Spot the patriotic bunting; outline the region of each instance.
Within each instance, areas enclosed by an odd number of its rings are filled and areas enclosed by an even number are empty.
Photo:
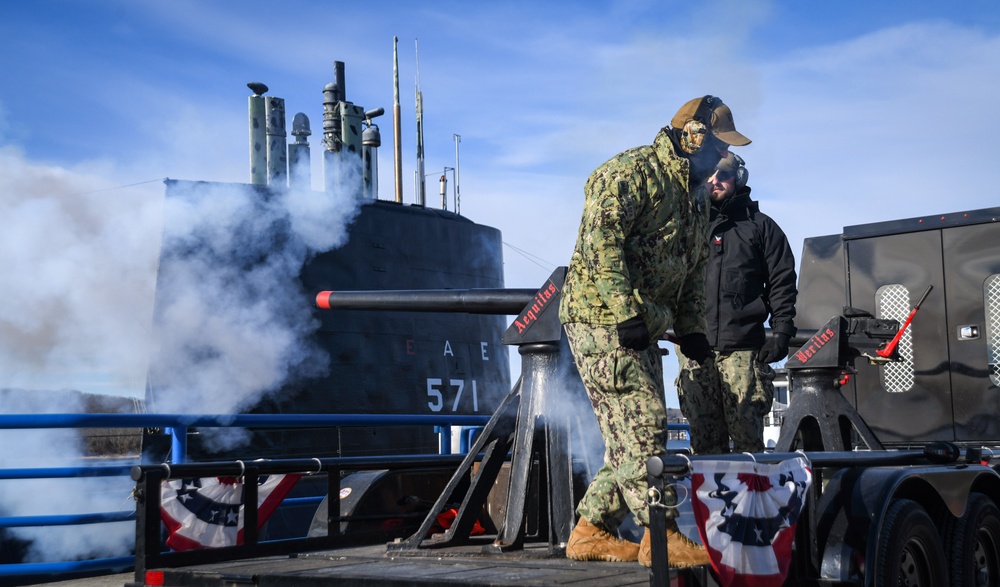
[[[724,460],[697,460],[692,462],[692,499],[695,517],[702,541],[706,546],[714,569],[722,584],[728,587],[760,587],[783,584],[789,569],[795,526],[806,498],[806,492],[812,481],[812,473],[805,459],[797,458],[773,465]]]
[[[163,481],[161,492],[161,517],[169,532],[166,545],[175,551],[232,546],[243,543],[243,480],[232,477],[177,479]],[[302,475],[261,475],[258,479],[258,529],[260,529]]]

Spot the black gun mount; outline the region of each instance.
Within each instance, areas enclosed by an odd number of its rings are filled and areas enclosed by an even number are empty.
[[[882,444],[840,390],[854,372],[853,362],[862,356],[874,364],[882,364],[898,359],[895,350],[883,357],[879,352],[901,332],[898,320],[878,319],[865,311],[845,306],[843,315],[834,317],[791,353],[785,365],[788,373],[791,402],[785,413],[775,451],[788,452],[798,449],[814,451],[822,450],[835,451],[851,450],[851,428],[871,451],[883,449]]]
[[[335,309],[503,314],[518,315],[503,336],[503,344],[517,345],[521,358],[521,376],[486,425],[418,530],[411,537],[388,544],[388,550],[400,555],[418,556],[425,554],[436,556],[435,551],[444,547],[481,544],[484,554],[522,549],[528,531],[525,514],[533,464],[538,463],[539,486],[549,490],[539,498],[536,540],[547,539],[550,553],[561,554],[574,524],[573,473],[570,430],[582,434],[586,424],[564,410],[551,409],[549,403],[557,392],[573,396],[571,400],[589,408],[589,400],[573,364],[557,311],[567,268],[561,267],[538,290],[498,289],[351,292],[322,292],[316,296],[318,308]],[[489,544],[470,534],[506,461],[510,453],[510,476],[502,523]],[[469,486],[449,530],[426,540],[440,513],[454,498],[453,494],[464,486]],[[593,432],[599,435],[594,421]]]
[[[863,356],[876,363],[892,361],[894,357],[880,357],[872,354],[883,348],[898,333],[900,326],[897,320],[876,318],[865,311],[850,307],[845,307],[843,316],[834,317],[823,327],[815,331],[803,332],[791,342],[800,345],[797,351],[790,354],[785,368],[800,369],[808,367],[832,367],[849,368],[856,359]],[[807,334],[808,338],[801,335]]]

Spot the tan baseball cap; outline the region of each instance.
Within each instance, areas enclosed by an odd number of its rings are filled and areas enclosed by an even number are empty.
[[[698,119],[708,124],[711,133],[722,142],[734,146],[744,146],[751,143],[751,140],[736,130],[731,110],[721,99],[710,95],[706,95],[689,101],[680,108],[671,121],[671,125],[675,128],[682,128],[689,120]]]

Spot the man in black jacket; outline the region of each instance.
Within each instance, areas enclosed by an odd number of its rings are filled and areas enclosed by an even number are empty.
[[[729,454],[731,438],[733,453],[763,451],[763,419],[772,404],[774,371],[769,364],[787,357],[790,338],[797,332],[794,325],[796,290],[795,261],[785,234],[773,219],[759,211],[758,203],[750,199],[751,190],[747,185],[748,173],[742,159],[731,152],[718,166],[708,181],[711,203],[709,257],[706,273],[706,298],[707,336],[715,356],[700,364],[677,349],[680,370],[676,384],[680,407],[690,424],[692,451],[697,454]],[[771,336],[766,335],[764,323],[770,318]]]

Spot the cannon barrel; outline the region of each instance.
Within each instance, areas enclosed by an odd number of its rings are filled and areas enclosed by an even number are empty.
[[[433,312],[460,312],[476,314],[519,315],[526,306],[532,303],[538,291],[533,289],[445,289],[441,290],[383,290],[361,291],[323,291],[316,295],[316,305],[322,309],[334,309]]]

